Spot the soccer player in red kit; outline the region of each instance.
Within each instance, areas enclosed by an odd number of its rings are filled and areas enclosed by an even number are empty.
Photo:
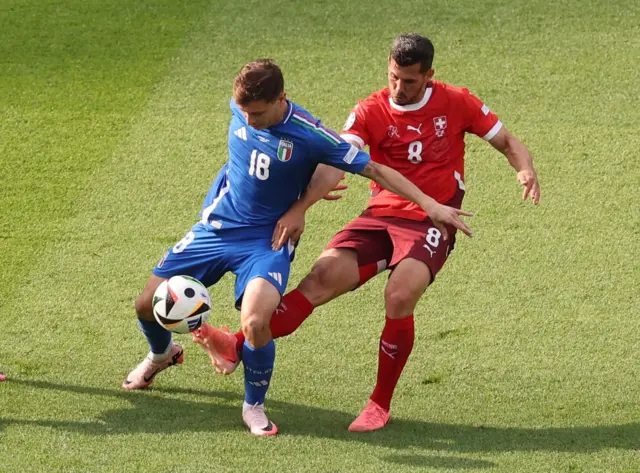
[[[386,322],[380,339],[377,383],[363,411],[349,427],[349,431],[372,431],[384,427],[390,418],[390,403],[394,390],[414,345],[414,307],[442,267],[454,247],[456,228],[437,228],[422,209],[408,201],[373,184],[369,204],[363,213],[335,235],[312,269],[295,290],[287,294],[271,320],[272,336],[276,338],[293,332],[315,308],[357,287],[385,269],[391,270],[384,294],[385,300]],[[360,148],[369,147],[372,160],[396,169],[424,192],[439,202],[459,209],[464,195],[464,135],[471,133],[483,138],[504,155],[517,173],[517,179],[524,187],[522,199],[531,197],[534,204],[539,204],[540,190],[531,155],[525,146],[506,129],[496,115],[480,100],[467,90],[433,80],[433,45],[428,39],[417,34],[402,34],[394,40],[388,62],[388,86],[358,103],[348,116],[342,138]],[[244,341],[243,333],[231,334],[208,326],[193,337],[208,353],[219,372],[232,373],[239,361],[236,348]]]

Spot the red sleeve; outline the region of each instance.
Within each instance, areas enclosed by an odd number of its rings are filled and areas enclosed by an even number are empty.
[[[481,137],[486,140],[490,140],[499,132],[503,125],[497,116],[477,97],[470,93],[468,89],[463,89],[463,99],[467,115],[467,126],[466,131]]]
[[[367,128],[366,111],[363,103],[359,102],[351,111],[345,123],[341,133],[341,137],[346,140],[350,140],[358,142],[362,148],[369,144],[370,136]]]

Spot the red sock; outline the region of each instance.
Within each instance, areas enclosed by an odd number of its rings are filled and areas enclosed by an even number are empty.
[[[359,267],[359,280],[358,287],[364,285],[367,281],[371,279],[382,271],[386,269],[388,265],[388,260],[380,260],[379,262],[367,264]]]
[[[279,338],[290,334],[294,332],[314,310],[313,306],[308,300],[298,289],[295,289],[284,295],[281,303],[273,314],[271,319],[270,326],[273,338]],[[235,334],[236,340],[236,350],[241,352],[245,339],[243,332],[241,330]]]
[[[415,334],[413,314],[401,319],[391,319],[386,316],[386,322],[380,339],[377,383],[370,399],[384,409],[389,410],[392,396],[399,378],[413,348]]]
[[[369,280],[375,276],[378,272],[378,268],[377,263],[372,263],[359,267],[359,280],[358,287],[362,286]]]

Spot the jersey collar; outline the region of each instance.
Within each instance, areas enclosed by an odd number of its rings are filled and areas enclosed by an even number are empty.
[[[290,118],[293,113],[294,108],[292,102],[287,99],[288,110],[287,111],[282,122],[279,123],[281,124],[287,124]]]
[[[389,102],[390,106],[396,110],[406,112],[416,111],[420,109],[426,105],[430,98],[432,94],[433,90],[433,86],[428,86],[426,90],[422,99],[418,103],[406,105],[399,105],[394,102],[389,95]]]
[[[288,99],[286,100],[288,108],[284,115],[284,118],[279,122],[267,128],[269,130],[273,129],[280,126],[284,125],[288,123],[294,111],[294,107],[293,103],[289,100]]]

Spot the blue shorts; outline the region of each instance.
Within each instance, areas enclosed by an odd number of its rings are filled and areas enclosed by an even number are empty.
[[[294,257],[295,248],[290,242],[278,251],[273,251],[271,247],[272,227],[228,230],[209,230],[200,223],[196,223],[185,237],[169,249],[153,271],[154,275],[164,278],[169,278],[176,275],[187,275],[198,279],[207,287],[214,285],[229,271],[236,275],[235,292],[236,308],[239,309],[246,286],[252,279],[260,277],[270,282],[282,295],[286,288],[290,271],[290,263]]]

